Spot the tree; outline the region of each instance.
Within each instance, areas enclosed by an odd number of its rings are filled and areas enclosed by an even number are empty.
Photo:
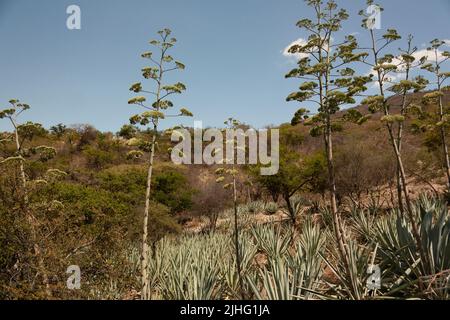
[[[118,136],[128,140],[136,136],[138,130],[135,126],[128,124],[127,125],[123,125],[120,130],[117,134]]]
[[[46,132],[40,124],[29,122],[22,124],[19,123],[19,116],[31,107],[27,104],[23,103],[16,99],[8,101],[12,104],[10,108],[0,111],[0,119],[8,119],[13,128],[13,134],[3,140],[14,142],[15,148],[15,154],[0,161],[0,165],[5,165],[12,164],[18,166],[21,185],[21,209],[24,213],[30,232],[31,239],[30,239],[33,249],[33,254],[37,261],[36,276],[40,275],[42,278],[42,282],[45,288],[46,295],[50,297],[52,293],[50,288],[48,274],[45,265],[40,243],[39,234],[39,223],[30,203],[30,193],[36,184],[47,183],[42,179],[35,181],[30,181],[27,176],[25,170],[25,164],[28,159],[36,155],[39,160],[44,162],[49,160],[56,155],[56,151],[53,147],[43,146],[31,147],[27,148],[25,142],[31,142],[35,136],[42,135]],[[58,171],[49,170],[47,174],[52,175]]]
[[[296,222],[297,214],[295,209],[292,205],[291,198],[298,192],[304,190],[313,189],[315,183],[322,176],[322,172],[326,170],[326,166],[322,166],[317,160],[316,155],[309,157],[302,157],[296,152],[288,150],[286,147],[281,147],[279,170],[276,175],[264,176],[259,174],[259,167],[255,167],[252,172],[255,176],[256,181],[260,184],[272,194],[281,195],[286,204],[291,221],[294,226]]]
[[[309,119],[307,108],[302,108],[297,111],[292,121],[292,126],[301,123],[312,126],[310,133],[314,136],[322,136],[324,142],[327,161],[331,210],[333,217],[334,229],[340,255],[344,263],[350,281],[351,275],[349,264],[349,255],[345,246],[343,226],[336,202],[336,191],[335,172],[333,156],[333,142],[332,138],[333,132],[342,129],[333,119],[333,115],[337,112],[342,105],[355,103],[354,96],[367,89],[365,85],[371,78],[364,76],[355,76],[355,71],[349,67],[352,63],[361,61],[368,53],[354,53],[358,46],[355,37],[351,35],[345,36],[343,42],[333,43],[342,27],[342,23],[350,17],[345,9],[338,9],[336,2],[331,0],[325,4],[320,0],[306,0],[307,5],[315,11],[315,19],[303,19],[297,22],[298,27],[305,30],[310,34],[305,44],[295,44],[288,49],[291,54],[300,54],[298,66],[287,74],[285,78],[295,78],[303,80],[298,90],[287,97],[287,101],[308,102],[316,104],[318,108],[318,113]]]
[[[229,191],[225,189],[220,185],[216,183],[209,183],[205,184],[201,181],[197,180],[200,185],[196,188],[201,188],[201,192],[196,192],[194,196],[193,203],[194,203],[192,212],[197,215],[206,216],[209,222],[206,232],[214,233],[217,228],[217,224],[220,214],[224,210],[230,205],[229,196]]]
[[[443,64],[450,60],[450,52],[448,51],[440,52],[440,48],[445,45],[445,41],[435,39],[431,42],[431,46],[427,49],[432,55],[434,63],[428,63],[422,66],[423,69],[432,73],[436,77],[432,83],[435,87],[433,92],[429,93],[424,96],[424,102],[427,104],[437,102],[438,106],[438,110],[439,122],[436,124],[439,129],[441,142],[443,153],[443,161],[446,172],[448,193],[450,193],[450,161],[446,135],[446,130],[450,124],[448,111],[444,109],[443,100],[444,93],[443,91],[445,82],[450,78],[450,72],[442,72]]]
[[[153,182],[155,191],[152,198],[159,203],[164,205],[169,208],[172,215],[182,212],[191,208],[192,206],[192,196],[194,192],[189,186],[187,179],[182,173],[174,170],[168,169],[156,174]]]
[[[389,139],[393,149],[397,164],[399,177],[398,183],[399,183],[398,189],[402,188],[406,204],[408,216],[411,221],[414,237],[419,249],[422,259],[426,258],[424,252],[422,252],[420,244],[421,243],[418,228],[414,218],[413,207],[410,199],[406,180],[406,176],[400,148],[402,127],[400,123],[404,122],[407,103],[407,94],[412,90],[420,90],[424,84],[424,79],[420,77],[413,81],[409,80],[409,72],[413,66],[415,59],[412,55],[415,50],[411,48],[411,37],[409,43],[408,50],[404,52],[400,55],[399,62],[394,61],[395,57],[392,53],[383,54],[386,48],[391,44],[402,38],[395,29],[389,29],[382,37],[377,39],[374,29],[370,27],[367,22],[369,18],[362,9],[359,14],[364,17],[362,26],[368,30],[370,36],[371,44],[369,48],[373,62],[371,63],[365,60],[363,62],[370,66],[375,74],[375,80],[379,89],[379,94],[368,97],[362,102],[370,107],[368,108],[373,112],[381,111],[384,115],[381,119],[389,135]],[[391,90],[402,95],[402,106],[403,114],[392,115],[390,110],[391,106],[386,95],[387,88],[386,87],[389,83],[389,76],[396,71],[402,66],[406,68],[406,79],[394,85]],[[373,0],[368,0],[367,5],[373,5]],[[397,136],[395,128],[396,124],[398,127]],[[422,58],[421,62],[425,61]]]
[[[57,138],[61,138],[66,132],[67,131],[67,127],[61,123],[60,123],[55,126],[53,126],[50,128],[50,132],[55,135],[56,135]]]
[[[130,120],[131,125],[152,126],[152,136],[151,141],[147,141],[137,138],[133,138],[129,140],[129,145],[139,148],[139,151],[132,151],[134,157],[142,156],[146,152],[150,153],[149,160],[143,222],[142,250],[141,255],[141,271],[142,275],[141,280],[142,286],[141,299],[148,299],[151,294],[149,286],[149,277],[148,272],[150,248],[148,242],[148,228],[153,167],[157,142],[158,130],[159,121],[170,117],[193,116],[191,112],[184,108],[180,110],[179,114],[173,115],[167,114],[166,110],[171,108],[175,105],[167,98],[175,94],[180,94],[187,89],[183,83],[169,84],[164,83],[166,75],[172,71],[186,69],[183,63],[174,60],[172,56],[168,53],[177,41],[174,37],[170,37],[171,33],[171,29],[165,29],[158,31],[159,40],[151,40],[150,44],[156,48],[156,57],[154,58],[153,52],[145,52],[140,56],[149,61],[152,65],[142,69],[143,78],[154,81],[155,89],[152,91],[143,90],[142,82],[135,83],[131,86],[130,91],[146,94],[151,96],[153,101],[151,105],[146,104],[147,98],[144,96],[136,96],[129,100],[128,104],[138,105],[147,111],[133,116]]]

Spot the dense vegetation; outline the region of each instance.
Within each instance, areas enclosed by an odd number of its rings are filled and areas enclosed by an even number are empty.
[[[165,84],[165,72],[185,70],[185,66],[168,55],[176,43],[169,29],[158,31],[159,38],[150,42],[156,51],[141,54],[153,66],[142,69],[142,76],[156,88],[146,90],[141,82],[131,85],[130,92],[147,95],[130,98],[129,104],[144,108],[144,112],[136,115],[116,133],[100,132],[90,125],[69,126],[58,124],[48,129],[27,119],[28,105],[18,100],[10,100],[10,107],[0,111],[0,120],[10,122],[12,130],[0,134],[0,299],[375,299],[398,298],[450,299],[450,217],[448,209],[450,176],[447,142],[450,124],[450,92],[447,81],[450,76],[444,69],[450,57],[442,41],[432,40],[428,58],[419,57],[411,35],[398,52],[394,49],[402,37],[392,29],[381,35],[366,26],[369,18],[360,12],[373,45],[362,50],[354,35],[342,35],[342,28],[349,15],[332,1],[307,0],[313,18],[300,20],[296,25],[309,33],[308,42],[290,47],[291,54],[300,54],[298,65],[285,76],[299,82],[299,90],[288,96],[287,101],[316,103],[319,109],[315,114],[301,107],[290,123],[280,125],[280,169],[277,175],[262,176],[257,165],[174,165],[170,158],[172,143],[169,135],[180,127],[162,131],[159,123],[168,117],[193,116],[186,108],[170,113],[174,105],[167,97],[187,90],[183,83]],[[82,272],[81,290],[68,290],[66,269],[77,264]],[[247,129],[251,127],[231,118],[225,122],[226,127]],[[357,74],[355,64],[370,65],[373,75]],[[374,267],[379,267],[381,282],[373,278]],[[374,83],[376,95],[366,94]],[[332,44],[338,38],[344,42]]]

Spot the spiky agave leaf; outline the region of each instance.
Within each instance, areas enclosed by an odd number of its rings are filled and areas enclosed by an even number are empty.
[[[280,227],[277,227],[273,225],[264,225],[260,226],[254,226],[252,229],[252,234],[255,239],[257,244],[260,249],[273,258],[277,257],[281,257],[287,250],[289,246],[291,239],[291,229],[284,230]]]

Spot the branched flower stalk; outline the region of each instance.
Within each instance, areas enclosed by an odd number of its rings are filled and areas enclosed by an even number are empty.
[[[409,34],[408,39],[407,48],[404,50],[400,49],[399,56],[389,61],[397,68],[392,71],[400,75],[399,81],[394,81],[387,79],[384,81],[391,86],[387,90],[394,94],[389,98],[402,97],[398,106],[400,110],[398,118],[384,118],[387,120],[399,120],[393,122],[394,134],[400,155],[402,152],[402,142],[403,138],[404,122],[407,116],[414,113],[421,113],[421,107],[414,103],[415,99],[412,93],[416,93],[426,88],[428,81],[421,76],[412,77],[412,74],[417,68],[422,67],[426,60],[426,56],[416,60],[416,55],[418,48],[412,45],[413,36]],[[396,177],[397,181],[397,187],[398,203],[401,213],[404,213],[403,194],[405,188],[402,181],[401,170],[399,164],[397,163]],[[409,200],[408,194],[404,197]],[[390,107],[394,105],[390,102]]]
[[[443,154],[443,163],[446,171],[447,183],[447,190],[450,194],[450,160],[446,134],[446,130],[450,124],[450,120],[448,114],[444,109],[443,102],[443,98],[444,94],[442,90],[446,81],[450,78],[450,72],[442,72],[443,64],[450,60],[450,51],[439,52],[441,47],[446,44],[443,40],[435,39],[431,41],[431,45],[428,49],[433,59],[434,63],[427,63],[422,68],[430,72],[434,75],[435,79],[432,83],[435,86],[434,91],[424,96],[424,101],[426,104],[431,103],[437,103],[438,109],[439,122],[436,124],[439,128]]]
[[[334,229],[340,256],[346,268],[348,281],[353,284],[349,260],[349,254],[346,246],[344,226],[339,213],[336,197],[336,183],[333,153],[333,132],[341,130],[340,124],[335,122],[335,114],[342,105],[356,103],[354,97],[367,89],[364,85],[371,80],[368,76],[356,76],[350,65],[363,59],[368,53],[354,53],[358,46],[355,36],[347,35],[341,42],[333,43],[342,27],[342,23],[350,17],[345,9],[338,9],[336,2],[331,0],[325,4],[320,0],[306,0],[307,4],[315,11],[315,20],[303,19],[296,23],[298,27],[310,33],[307,43],[294,45],[289,49],[289,53],[300,55],[298,66],[287,74],[285,78],[295,78],[303,80],[298,90],[287,97],[287,101],[309,102],[318,105],[318,113],[310,118],[305,107],[297,111],[292,121],[292,126],[301,123],[312,126],[311,135],[317,137],[322,136],[324,143],[328,169],[329,187],[331,211],[333,216]],[[353,296],[359,299],[357,289],[353,288]]]
[[[229,164],[231,168],[222,167],[217,169],[215,172],[218,176],[216,180],[217,183],[223,183],[223,187],[226,189],[231,189],[233,194],[234,224],[234,234],[233,232],[236,261],[236,266],[239,284],[240,292],[243,299],[245,299],[245,295],[242,271],[242,259],[240,249],[239,234],[238,213],[237,190],[237,179],[238,171],[234,162],[234,154],[237,148],[236,137],[231,140],[226,142],[227,147],[232,144],[233,148],[233,159],[224,159],[224,163]],[[237,119],[229,118],[224,123],[228,130],[234,130],[238,128],[240,123]]]
[[[159,40],[151,40],[150,44],[156,48],[156,53],[158,56],[154,58],[153,52],[146,52],[141,55],[144,59],[148,60],[152,65],[142,69],[142,74],[145,79],[153,80],[155,87],[154,91],[150,91],[144,90],[141,83],[136,83],[131,86],[130,91],[146,94],[151,96],[154,102],[150,105],[146,104],[147,100],[145,96],[137,96],[129,100],[128,103],[140,106],[146,110],[143,113],[135,115],[130,118],[130,123],[134,125],[138,124],[142,126],[151,125],[152,131],[151,142],[136,138],[129,139],[129,145],[139,148],[130,152],[128,156],[136,158],[140,157],[146,152],[150,152],[148,169],[143,222],[142,250],[141,255],[141,282],[142,286],[141,299],[151,299],[151,289],[149,286],[149,276],[148,271],[150,255],[150,248],[148,242],[148,229],[150,205],[151,186],[158,132],[158,127],[160,120],[172,117],[193,116],[191,112],[185,108],[180,109],[180,113],[172,115],[167,114],[166,110],[174,106],[173,102],[167,99],[171,95],[180,94],[187,89],[183,83],[170,84],[168,85],[164,83],[165,75],[172,71],[186,69],[183,63],[174,60],[168,52],[174,46],[177,41],[174,37],[170,37],[172,31],[168,28],[158,31]]]
[[[362,103],[368,105],[371,112],[376,112],[380,111],[384,114],[381,119],[389,135],[389,140],[392,146],[396,160],[399,177],[398,184],[398,189],[402,188],[406,206],[406,211],[411,222],[414,237],[420,256],[423,261],[427,261],[427,258],[422,248],[417,222],[415,221],[412,203],[409,195],[404,164],[402,159],[399,136],[402,130],[395,131],[395,125],[404,122],[405,118],[404,114],[393,115],[390,110],[391,106],[386,94],[390,79],[389,76],[393,73],[398,71],[399,67],[406,62],[406,66],[408,69],[407,77],[415,59],[411,54],[403,54],[399,62],[396,63],[394,54],[389,53],[385,54],[384,51],[389,45],[402,38],[395,29],[388,29],[384,35],[378,39],[373,28],[370,28],[367,22],[369,18],[362,10],[360,14],[363,18],[363,22],[362,26],[368,30],[370,36],[371,44],[369,48],[373,62],[368,62],[365,58],[363,62],[371,67],[375,75],[375,80],[379,90],[379,94],[366,98]],[[407,79],[393,87],[395,91],[400,91],[403,95],[403,100],[406,106],[406,96],[409,90],[414,89],[414,90],[423,88],[424,80],[420,77],[414,82]],[[367,5],[373,5],[373,0],[368,0]],[[408,52],[413,53],[410,47]],[[422,58],[420,63],[425,62]]]
[[[52,158],[57,154],[54,148],[46,146],[41,146],[29,148],[25,148],[25,142],[33,139],[35,135],[39,134],[43,129],[40,124],[29,122],[22,124],[19,123],[19,116],[30,108],[29,104],[21,103],[17,98],[9,101],[11,105],[10,108],[0,111],[0,119],[8,119],[13,128],[13,134],[11,138],[15,145],[15,155],[1,161],[0,165],[14,162],[18,164],[22,188],[21,195],[23,201],[22,208],[30,229],[31,243],[33,247],[33,253],[37,261],[37,272],[36,276],[40,274],[45,290],[47,297],[52,297],[52,292],[50,286],[48,274],[45,266],[43,254],[39,242],[39,222],[30,206],[29,195],[29,182],[25,170],[26,159],[33,155],[38,155],[40,160],[44,162]],[[44,182],[46,180],[38,180]]]
[[[401,54],[398,58],[399,62],[397,64],[398,72],[403,73],[403,79],[397,83],[394,84],[389,90],[393,92],[395,96],[401,96],[400,113],[400,117],[405,117],[410,113],[421,113],[420,107],[413,103],[415,99],[411,98],[411,92],[415,93],[426,88],[428,81],[418,75],[414,80],[411,75],[412,71],[423,65],[425,61],[425,57],[421,58],[418,62],[415,56],[418,49],[412,46],[413,36],[409,34],[407,49],[405,50],[401,50]],[[397,163],[396,177],[397,181],[397,191],[399,208],[401,212],[404,212],[402,192],[405,188],[402,186],[401,171],[400,167]],[[399,121],[396,136],[399,152],[402,153],[402,144],[404,125],[404,121]]]

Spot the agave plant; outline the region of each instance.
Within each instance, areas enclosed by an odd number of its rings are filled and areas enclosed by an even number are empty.
[[[184,250],[180,248],[176,254],[168,258],[169,260],[168,266],[165,271],[164,276],[161,280],[161,293],[164,299],[186,299],[185,285],[187,285],[186,280],[189,276],[190,258],[190,250]]]
[[[288,250],[292,237],[292,233],[291,229],[284,229],[280,226],[271,225],[270,223],[266,225],[256,226],[252,228],[252,233],[254,237],[259,248],[271,258],[280,257]]]
[[[213,234],[212,235],[190,236],[183,237],[177,241],[173,240],[169,241],[165,247],[164,251],[167,261],[164,272],[159,276],[159,286],[161,290],[161,295],[164,299],[187,300],[212,300],[220,298],[222,291],[220,276],[219,259],[229,256],[226,250],[230,248],[227,237],[226,239],[223,235]]]
[[[320,213],[320,215],[325,226],[332,226],[333,224],[333,217],[332,213],[329,209],[329,208],[322,206],[319,204],[315,204],[319,206],[317,207]]]
[[[372,210],[367,210],[361,209],[355,206],[350,210],[351,216],[351,227],[360,238],[366,242],[370,242],[373,237],[375,224],[376,216]]]
[[[369,292],[367,284],[370,274],[368,271],[374,264],[374,259],[376,252],[365,246],[360,245],[356,241],[348,239],[346,242],[346,246],[349,266],[345,266],[343,261],[340,259],[335,247],[330,247],[327,256],[323,255],[326,264],[338,280],[338,283],[333,283],[327,280],[326,285],[328,286],[327,295],[337,299],[347,299],[360,300],[372,297],[377,292]]]
[[[148,270],[149,279],[148,283],[149,287],[147,292],[149,292],[149,298],[150,300],[154,298],[155,290],[160,285],[160,281],[163,277],[165,271],[168,266],[168,260],[169,244],[168,240],[163,238],[150,252],[152,257],[149,261]]]
[[[416,293],[420,296],[431,298],[448,299],[450,295],[450,217],[446,204],[439,199],[422,196],[415,205],[413,214],[418,218],[422,250],[425,254],[425,262],[420,256],[412,232],[411,222],[396,212],[391,213],[388,217],[378,223],[376,229],[375,239],[380,245],[383,264],[392,278],[388,294],[395,294],[400,291],[412,294]]]
[[[285,257],[278,256],[274,259],[270,260],[270,264],[269,268],[264,267],[260,272],[261,287],[251,279],[247,279],[255,295],[258,300],[296,300],[298,285],[297,277],[292,276],[288,263]]]
[[[295,223],[298,216],[300,216],[306,209],[308,205],[308,201],[304,198],[299,196],[294,196],[290,198],[289,203],[290,201],[290,207],[292,208],[292,212],[291,214],[289,209],[287,213],[291,215],[290,217],[293,223]]]
[[[210,300],[217,299],[219,296],[220,288],[216,286],[218,286],[218,268],[212,268],[206,263],[202,262],[198,264],[192,264],[189,270],[189,275],[190,279],[188,280],[186,288],[185,299],[194,300]]]
[[[313,225],[312,221],[309,218],[302,227],[302,232],[297,243],[296,244],[294,253],[289,258],[289,263],[294,270],[301,270],[301,276],[302,290],[296,294],[307,299],[315,297],[319,286],[319,279],[321,279],[323,271],[323,260],[321,254],[324,252],[327,236],[317,225]]]
[[[269,264],[260,270],[256,283],[253,279],[247,279],[257,299],[280,300],[314,299],[321,296],[320,289],[320,280],[323,268],[321,255],[320,254],[323,250],[326,238],[319,228],[308,221],[304,226],[300,237],[300,241],[296,243],[296,247],[292,254],[276,255],[270,258]]]
[[[241,254],[241,272],[243,276],[243,292],[241,292],[238,275],[236,272],[236,263],[235,256],[232,254],[235,250],[233,242],[229,241],[228,253],[224,255],[220,261],[220,267],[226,293],[228,297],[236,298],[247,297],[246,293],[250,291],[246,279],[254,277],[253,268],[253,262],[257,249],[249,235],[241,231],[240,237],[239,250]]]

